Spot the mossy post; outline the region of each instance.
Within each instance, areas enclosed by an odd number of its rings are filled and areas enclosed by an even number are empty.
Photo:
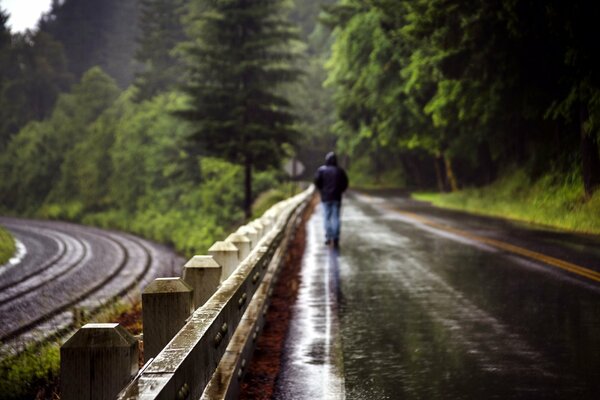
[[[119,393],[138,372],[138,342],[128,331],[118,324],[114,323],[89,323],[78,330],[61,348],[61,400],[111,400],[116,398]]]
[[[194,308],[196,309],[204,304],[216,291],[220,283],[220,279],[222,274],[222,267],[216,262],[212,256],[204,256],[196,255],[184,265],[183,274],[183,279],[193,290],[193,294]]]
[[[237,247],[231,243],[226,241],[217,241],[209,248],[208,252],[217,262],[222,268],[221,282],[222,281],[226,280],[237,268],[239,264],[239,252]]]
[[[184,325],[194,309],[193,292],[192,287],[180,278],[157,278],[144,289],[142,296],[143,329],[144,347],[144,357],[146,361],[156,356]]]

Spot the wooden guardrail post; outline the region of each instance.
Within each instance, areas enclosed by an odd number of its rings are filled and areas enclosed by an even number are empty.
[[[61,348],[61,400],[113,400],[138,371],[138,342],[125,328],[115,323],[89,323],[78,330]]]
[[[155,358],[119,395],[118,400],[200,399],[208,385],[219,387],[219,393],[224,393],[225,399],[237,393],[237,381],[232,377],[241,377],[252,349],[252,340],[258,333],[273,279],[275,278],[291,232],[314,190],[312,188],[271,208],[266,214],[273,225],[271,229],[265,229],[259,246],[258,231],[249,224],[240,228],[237,233],[247,238],[252,250],[239,264],[232,275],[220,284],[216,292],[199,308],[192,315],[181,329]],[[257,311],[245,315],[248,309]],[[226,244],[236,247],[228,240]],[[219,367],[222,374],[216,372]],[[213,261],[220,262],[213,257]]]
[[[239,265],[239,252],[237,247],[231,243],[226,241],[217,241],[209,248],[208,252],[217,262],[222,268],[221,282],[228,278]]]
[[[247,237],[250,241],[250,249],[253,249],[257,244],[259,239],[258,236],[256,229],[248,225],[245,225],[240,227],[237,231],[237,233],[241,234]]]
[[[212,256],[204,256],[196,255],[184,265],[183,274],[183,279],[193,290],[193,295],[194,309],[196,309],[204,304],[215,292],[219,285],[222,272],[222,267],[216,262]]]
[[[266,232],[270,231],[273,228],[275,220],[273,217],[268,216],[264,215],[260,220],[261,223],[264,227]]]
[[[262,223],[258,220],[255,220],[250,223],[250,224],[257,232],[257,237],[259,241],[262,237],[263,237],[266,232],[266,231]]]
[[[194,309],[193,292],[192,288],[182,278],[158,278],[152,282],[143,290],[142,297],[143,329],[144,347],[144,358],[147,360],[156,356],[184,325]]]
[[[233,233],[227,237],[226,241],[231,243],[238,248],[238,257],[240,262],[246,258],[250,252],[250,239],[243,235],[237,233]]]

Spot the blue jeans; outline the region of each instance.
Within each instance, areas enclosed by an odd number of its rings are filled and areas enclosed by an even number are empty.
[[[324,223],[326,236],[326,240],[339,240],[340,232],[340,214],[341,202],[337,201],[332,201],[328,202],[322,202],[322,206],[324,211]]]

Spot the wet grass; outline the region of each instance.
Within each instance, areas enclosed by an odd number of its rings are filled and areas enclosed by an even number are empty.
[[[581,178],[575,175],[567,176],[556,174],[548,174],[534,181],[530,180],[523,171],[517,171],[505,176],[487,187],[466,189],[453,193],[442,194],[438,193],[415,193],[411,196],[416,199],[431,202],[434,206],[461,210],[481,214],[540,224],[582,233],[600,234],[600,189],[590,198],[585,197]]]
[[[16,250],[14,238],[12,236],[7,230],[0,226],[0,265],[5,264],[14,254]]]
[[[54,341],[40,345],[29,345],[17,355],[6,357],[0,361],[0,388],[1,398],[5,400],[21,400],[38,398],[47,399],[57,399],[58,382],[60,363],[60,342]]]

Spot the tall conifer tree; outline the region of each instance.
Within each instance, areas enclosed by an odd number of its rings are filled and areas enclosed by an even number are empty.
[[[119,83],[122,88],[127,87],[133,80],[135,65],[133,58],[135,51],[138,32],[137,0],[57,0],[52,3],[50,11],[42,17],[38,25],[40,30],[49,34],[63,45],[70,70],[78,80],[86,71],[95,66],[99,66]]]
[[[190,0],[140,0],[141,13],[139,22],[141,34],[139,41],[139,46],[135,57],[143,65],[143,70],[136,75],[135,83],[138,91],[136,96],[138,100],[148,99],[160,92],[167,90],[176,84],[181,77],[183,70],[182,63],[176,57],[174,53],[175,47],[186,38],[181,19]]]
[[[278,164],[284,155],[284,144],[295,141],[297,134],[289,101],[277,91],[279,85],[295,80],[299,74],[292,62],[295,57],[293,42],[297,37],[297,32],[286,18],[282,0],[208,0],[193,4],[200,10],[191,22],[190,32],[194,41],[187,50],[189,57],[188,79],[185,88],[191,99],[188,108],[179,114],[194,123],[196,128],[190,138],[191,146],[198,152],[212,155],[243,165],[245,173],[245,195],[244,208],[246,216],[250,216],[252,197],[252,168],[261,169]]]

